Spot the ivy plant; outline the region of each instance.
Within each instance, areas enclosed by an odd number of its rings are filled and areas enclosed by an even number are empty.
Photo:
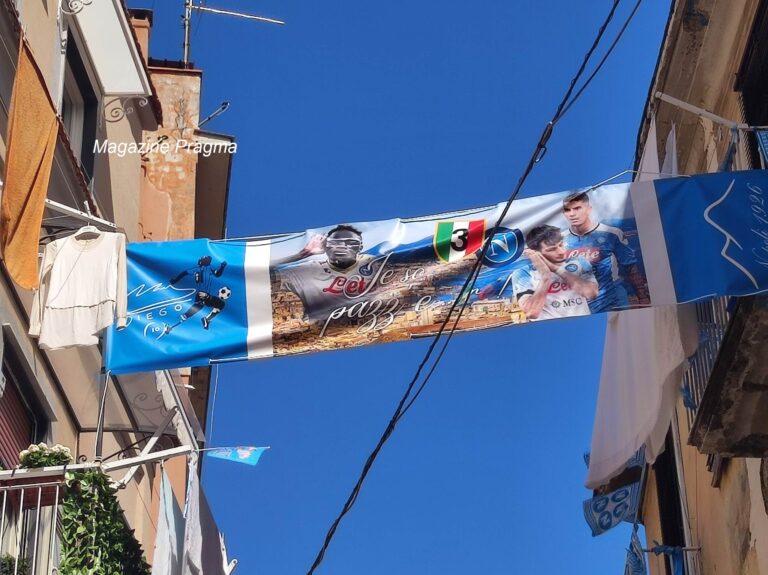
[[[16,559],[9,554],[0,555],[0,575],[24,575],[29,575],[30,568],[28,559],[24,558],[19,558],[18,567],[16,567]]]
[[[62,529],[61,536],[62,552],[59,570],[60,575],[150,575],[150,568],[144,558],[141,546],[125,522],[116,495],[109,478],[98,469],[79,472],[68,472],[65,477],[67,487],[62,505]]]

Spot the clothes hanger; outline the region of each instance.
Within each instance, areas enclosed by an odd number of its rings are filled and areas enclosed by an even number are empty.
[[[76,231],[73,237],[78,240],[88,240],[97,238],[101,236],[101,231],[93,225],[88,224],[88,225],[82,227]]]

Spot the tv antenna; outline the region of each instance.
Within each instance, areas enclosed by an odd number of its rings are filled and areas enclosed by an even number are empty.
[[[183,26],[184,30],[183,59],[185,66],[189,64],[190,48],[191,17],[193,9],[204,13],[206,12],[215,14],[232,16],[245,19],[275,24],[284,25],[285,21],[244,13],[228,10],[214,8],[194,3],[194,0],[184,0],[184,5]]]

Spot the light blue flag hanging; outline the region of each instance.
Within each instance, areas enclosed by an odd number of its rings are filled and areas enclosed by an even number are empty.
[[[640,481],[606,494],[597,496],[583,502],[584,516],[592,531],[592,536],[598,536],[624,521],[633,521],[636,515],[640,498]]]
[[[237,446],[239,447],[225,447],[212,449],[207,451],[207,455],[211,457],[242,463],[254,466],[259,462],[261,456],[265,450],[269,449],[269,447]]]
[[[648,575],[644,554],[641,543],[637,534],[637,527],[635,526],[631,536],[630,548],[628,548],[624,575]]]

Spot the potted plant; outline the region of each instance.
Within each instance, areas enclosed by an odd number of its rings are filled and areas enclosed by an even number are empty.
[[[64,470],[60,475],[50,476],[43,478],[17,478],[9,479],[2,481],[7,485],[24,486],[29,493],[25,491],[22,508],[24,510],[38,507],[38,488],[40,491],[39,506],[50,506],[62,499],[63,491]],[[67,447],[57,444],[50,447],[45,443],[33,444],[19,453],[20,462],[17,468],[29,469],[62,465],[67,465],[73,461],[71,450]],[[17,509],[21,502],[21,489],[9,491],[10,500]],[[57,490],[57,485],[47,485],[43,487],[35,487],[41,483],[53,483],[58,482],[62,484]]]

